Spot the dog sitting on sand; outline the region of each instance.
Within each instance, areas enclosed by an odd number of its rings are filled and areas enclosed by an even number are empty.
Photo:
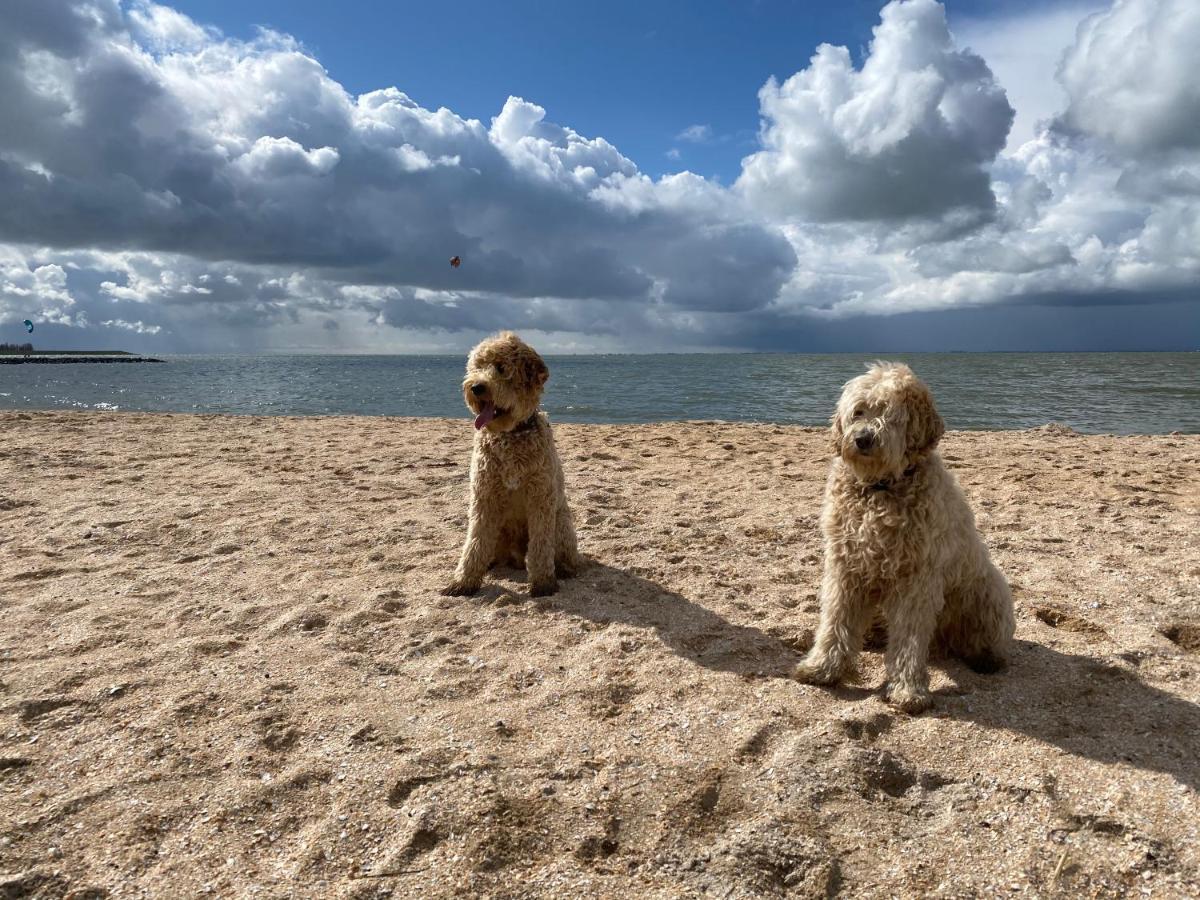
[[[474,447],[471,461],[468,534],[454,578],[443,593],[463,596],[477,593],[487,570],[495,564],[525,566],[532,596],[546,596],[557,591],[557,576],[571,577],[581,565],[574,528],[565,493],[563,472],[548,419],[537,409],[549,371],[539,354],[510,331],[483,340],[470,352],[462,391],[467,407],[476,414]]]
[[[796,679],[813,684],[835,684],[851,673],[866,630],[881,613],[887,628],[886,670],[888,702],[909,713],[921,712],[933,703],[928,686],[927,656],[934,641],[979,672],[994,672],[1005,664],[1014,630],[1013,604],[1007,583],[992,561],[977,532],[972,513],[958,485],[935,449],[945,429],[928,389],[906,365],[880,362],[845,386],[832,419],[831,433],[835,455],[828,478],[821,521],[825,544],[819,625],[813,647],[794,672]]]

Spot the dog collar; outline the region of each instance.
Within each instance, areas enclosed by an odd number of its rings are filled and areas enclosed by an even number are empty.
[[[525,420],[513,427],[509,433],[520,433],[535,428],[537,423],[538,412],[536,411]]]
[[[868,494],[890,490],[897,485],[900,481],[908,479],[916,472],[917,466],[914,464],[904,470],[900,478],[887,477],[876,482],[864,486],[864,493]]]

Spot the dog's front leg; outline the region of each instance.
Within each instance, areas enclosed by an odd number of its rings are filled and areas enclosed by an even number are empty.
[[[558,588],[555,569],[555,559],[557,528],[557,509],[556,496],[551,483],[531,485],[527,500],[528,549],[526,555],[526,567],[532,596],[545,596],[555,593]]]
[[[485,574],[493,559],[498,533],[494,512],[491,516],[472,496],[469,514],[468,533],[453,580],[442,592],[447,596],[471,596],[480,589]]]
[[[852,671],[854,662],[861,648],[862,639],[870,618],[871,609],[863,592],[851,589],[841,565],[834,560],[827,560],[821,586],[820,623],[811,649],[792,674],[797,680],[811,684],[836,684]]]
[[[934,579],[918,579],[884,602],[888,628],[888,642],[886,654],[887,698],[889,703],[910,714],[922,712],[932,706],[932,697],[929,691],[927,663],[930,645],[935,633],[937,617],[944,602],[941,581]]]

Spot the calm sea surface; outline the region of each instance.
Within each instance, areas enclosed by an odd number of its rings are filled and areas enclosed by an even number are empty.
[[[155,364],[0,365],[0,409],[89,409],[292,415],[341,414],[468,417],[459,392],[464,356],[177,356]],[[1058,421],[1083,432],[1141,433],[1200,432],[1200,352],[1188,353],[964,354],[895,354],[888,357],[908,362],[932,388],[948,427],[958,429],[1019,429]],[[848,354],[739,354],[547,357],[552,372],[543,406],[555,421],[629,423],[675,420],[728,420],[824,425],[843,382],[861,372],[872,356]]]

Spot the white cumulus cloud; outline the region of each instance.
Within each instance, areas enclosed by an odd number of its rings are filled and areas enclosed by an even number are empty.
[[[1149,151],[1200,150],[1200,80],[1196,76],[1200,44],[1200,4],[1192,0],[1117,0],[1111,8],[1088,17],[1080,26],[1077,40],[1062,60],[1058,75],[1069,97],[1069,105],[1056,124],[1062,129],[1102,138],[1120,151],[1134,155]]]
[[[772,78],[760,91],[764,149],[747,158],[737,186],[764,211],[781,217],[823,221],[936,217],[957,209],[986,214],[995,206],[986,168],[1003,146],[1014,113],[983,59],[954,45],[941,4],[930,0],[906,0],[885,5],[862,69],[855,69],[847,48],[821,44],[809,65],[780,84]]]

